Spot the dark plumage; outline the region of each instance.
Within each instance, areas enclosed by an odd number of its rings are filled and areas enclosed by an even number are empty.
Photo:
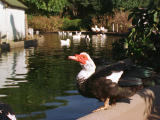
[[[12,109],[8,104],[0,103],[0,120],[16,120],[16,118],[12,110]]]
[[[131,61],[129,59],[123,60],[125,61],[120,61],[111,65],[108,65],[101,69],[95,72],[96,67],[94,63],[88,54],[83,52],[80,55],[70,56],[69,55],[69,59],[74,60],[80,62],[81,67],[82,65],[82,70],[78,73],[77,78],[77,87],[81,95],[85,96],[86,97],[96,98],[99,100],[104,102],[104,106],[97,110],[106,109],[109,107],[109,99],[111,104],[115,103],[115,101],[120,99],[123,98],[127,98],[135,94],[136,91],[143,88],[143,87],[148,85],[144,83],[146,83],[150,84],[151,83],[153,78],[155,79],[158,77],[155,77],[155,72],[150,68],[137,66],[133,65]]]

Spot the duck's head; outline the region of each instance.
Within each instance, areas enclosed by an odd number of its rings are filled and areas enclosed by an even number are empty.
[[[69,56],[68,58],[75,61],[79,62],[82,68],[82,69],[77,76],[77,80],[80,80],[89,78],[95,71],[96,67],[93,61],[90,57],[86,52],[81,52],[83,53],[77,54],[74,56]]]
[[[90,58],[89,54],[85,53],[87,52],[83,52],[79,54],[75,54],[75,56],[69,56],[68,58],[75,61],[79,62],[81,66],[89,69],[90,68],[94,68],[95,70],[96,67],[92,59]]]

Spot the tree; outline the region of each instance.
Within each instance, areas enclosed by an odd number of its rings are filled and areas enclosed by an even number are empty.
[[[68,4],[68,1],[66,0],[20,0],[27,6],[28,6],[29,9],[28,10],[29,13],[32,14],[38,14],[36,13],[45,14],[58,14],[63,12],[63,8]]]
[[[149,5],[150,1],[151,0],[111,0],[113,1],[114,9],[119,9],[128,10],[132,9],[136,7],[145,7]]]
[[[160,64],[159,62],[160,61],[155,59],[155,58],[159,59],[160,57],[160,17],[160,10],[158,4],[155,4],[155,1],[151,1],[147,8],[134,8],[129,16],[129,19],[132,19],[132,23],[133,27],[129,36],[128,35],[128,39],[126,41],[128,45],[128,47],[127,51],[128,55],[144,63],[146,62],[153,65],[155,67]],[[156,62],[152,62],[156,60],[158,63]]]
[[[101,14],[108,13],[106,12],[111,12],[113,7],[112,2],[112,0],[69,0],[69,4],[70,3],[68,7],[72,16],[79,17],[83,18],[87,16],[95,16]]]

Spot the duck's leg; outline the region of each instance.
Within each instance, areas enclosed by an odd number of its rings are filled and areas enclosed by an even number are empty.
[[[96,112],[102,110],[108,109],[110,107],[109,102],[110,98],[107,98],[104,103],[104,106],[102,106],[92,112]]]

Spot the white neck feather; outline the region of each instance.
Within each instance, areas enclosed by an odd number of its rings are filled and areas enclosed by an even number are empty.
[[[89,59],[87,60],[85,65],[81,64],[82,68],[82,70],[78,73],[77,78],[77,80],[83,80],[85,81],[87,79],[94,73],[95,73],[96,66],[95,65],[91,58],[89,56]],[[80,81],[82,82],[84,81]]]

